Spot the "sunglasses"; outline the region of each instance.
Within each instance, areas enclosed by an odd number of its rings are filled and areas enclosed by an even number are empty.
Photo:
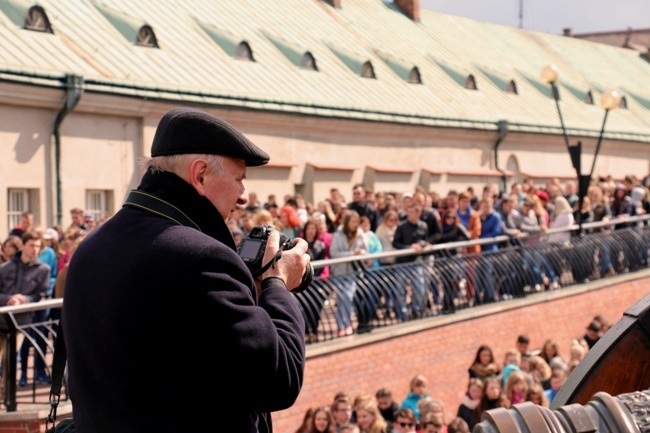
[[[403,428],[407,427],[411,428],[416,424],[412,423],[398,422],[399,425]]]

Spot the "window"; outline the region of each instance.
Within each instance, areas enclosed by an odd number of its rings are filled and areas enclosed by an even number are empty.
[[[87,190],[86,195],[85,212],[93,215],[97,223],[99,221],[107,215],[108,215],[109,211],[107,203],[109,202],[109,191],[101,190]]]
[[[623,109],[627,109],[628,107],[628,105],[627,100],[625,96],[622,96],[619,104],[619,108]]]
[[[241,60],[243,60],[254,61],[253,54],[249,44],[247,42],[243,41],[238,44],[238,45],[236,49],[236,59]]]
[[[365,78],[370,78],[375,79],[376,77],[374,71],[374,69],[371,63],[372,62],[366,61],[362,66],[361,72],[361,76]]]
[[[31,211],[29,196],[29,190],[25,189],[8,189],[8,204],[7,208],[8,222],[8,228],[11,229],[20,223],[20,215],[24,212]]]
[[[24,23],[24,28],[28,30],[41,32],[52,33],[51,25],[45,11],[42,7],[38,6],[34,6],[29,9],[26,15]]]
[[[509,94],[518,94],[516,83],[514,80],[511,80],[508,85],[507,92]]]
[[[312,54],[309,52],[305,52],[303,56],[302,55],[301,63],[300,65],[301,69],[318,71],[317,70],[316,61]]]
[[[585,102],[590,105],[594,105],[594,101],[593,94],[591,91],[588,91],[585,96]]]
[[[136,40],[136,45],[153,48],[158,48],[157,39],[153,30],[150,26],[144,25],[139,29]]]
[[[415,67],[410,71],[409,76],[407,82],[413,84],[420,84],[422,83],[421,79],[421,75],[418,68],[416,67]]]
[[[473,90],[477,90],[476,80],[474,76],[470,74],[471,75],[468,75],[466,80],[465,87],[467,89]]]

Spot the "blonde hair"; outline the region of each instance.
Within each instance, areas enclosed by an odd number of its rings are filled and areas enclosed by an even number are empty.
[[[376,401],[373,396],[372,398],[364,400],[359,403],[356,408],[357,416],[360,411],[365,411],[369,413],[373,416],[373,420],[369,426],[363,432],[370,433],[382,433],[386,431],[388,426],[387,422],[385,420],[381,414],[377,405]]]
[[[420,374],[417,374],[411,379],[410,384],[410,390],[412,391],[418,386],[423,385],[427,386],[428,385],[428,381],[426,377]]]

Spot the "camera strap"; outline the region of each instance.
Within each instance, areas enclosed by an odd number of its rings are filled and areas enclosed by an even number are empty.
[[[179,209],[170,203],[154,195],[138,190],[131,190],[124,204],[146,210],[166,218],[180,225],[197,228],[197,230],[201,231],[200,227]]]
[[[276,254],[267,264],[263,266],[256,272],[252,275],[256,278],[261,275],[272,266],[275,267],[275,265],[276,261],[280,259],[282,255],[282,250],[279,250]]]

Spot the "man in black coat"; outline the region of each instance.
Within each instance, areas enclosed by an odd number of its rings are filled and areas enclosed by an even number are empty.
[[[306,241],[297,238],[295,247],[282,253],[281,258],[255,279],[238,253],[227,223],[236,207],[247,203],[244,183],[246,167],[267,164],[269,156],[228,123],[200,110],[176,107],[165,114],[158,125],[147,169],[137,190],[131,191],[122,209],[97,229],[93,230],[77,249],[69,267],[65,289],[62,323],[68,354],[68,386],[77,430],[85,433],[108,432],[272,432],[270,412],[286,409],[295,402],[301,389],[305,363],[303,318],[291,289],[298,287],[309,260]],[[261,263],[269,264],[279,251],[279,233],[272,231]]]

